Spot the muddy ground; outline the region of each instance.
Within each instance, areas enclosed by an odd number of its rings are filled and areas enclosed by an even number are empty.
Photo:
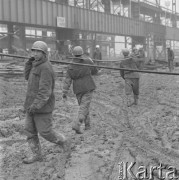
[[[179,76],[171,76],[151,74],[141,74],[140,85],[140,97],[139,106],[126,107],[124,92],[124,82],[117,71],[103,70],[101,74],[94,77],[97,87],[91,105],[91,121],[92,129],[84,132],[82,135],[76,135],[71,129],[72,121],[76,118],[78,107],[75,97],[70,90],[66,103],[61,99],[63,77],[57,77],[55,93],[56,93],[56,106],[53,117],[54,129],[64,134],[68,137],[72,138],[72,151],[71,156],[68,160],[59,147],[40,138],[43,156],[43,162],[39,162],[29,165],[23,165],[22,160],[30,151],[25,140],[26,138],[23,130],[25,115],[18,111],[22,106],[24,101],[27,83],[21,76],[17,77],[0,77],[0,167],[0,180],[55,180],[59,179],[64,180],[115,180],[120,179],[121,167],[118,163],[125,162],[137,162],[132,169],[135,176],[138,171],[140,166],[146,167],[149,176],[149,168],[155,166],[159,167],[161,163],[164,168],[162,172],[164,178],[169,171],[169,167],[174,167],[177,175],[179,168],[179,80]],[[153,174],[154,179],[158,179],[159,174],[157,170]],[[158,71],[169,71],[166,69],[158,69]],[[179,73],[179,68],[174,70]],[[130,178],[128,173],[128,180]]]

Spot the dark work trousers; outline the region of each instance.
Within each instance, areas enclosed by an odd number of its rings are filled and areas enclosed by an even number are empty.
[[[52,113],[36,114],[31,115],[28,113],[26,113],[25,127],[25,131],[27,136],[27,141],[30,140],[34,140],[34,142],[38,142],[38,133],[44,138],[48,141],[58,144],[62,143],[66,140],[64,135],[57,133],[53,130],[52,129]]]

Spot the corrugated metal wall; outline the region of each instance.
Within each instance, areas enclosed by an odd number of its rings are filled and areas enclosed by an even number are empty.
[[[151,23],[146,23],[148,22],[145,23],[145,27],[146,31],[145,29],[146,34],[155,34],[160,36],[164,36],[165,38],[166,31],[166,27],[162,25]]]
[[[179,29],[176,28],[166,27],[166,39],[171,40],[179,40]]]
[[[146,36],[147,34],[152,32],[159,35],[166,34],[165,27],[160,25],[140,21],[119,16],[102,13],[74,7],[61,5],[51,2],[40,0],[0,0],[0,21],[6,22],[6,21],[22,23],[33,25],[45,26],[56,27],[57,21],[56,23],[57,16],[65,18],[66,22],[66,28],[70,28],[96,32],[101,33],[112,34],[116,35],[137,36]],[[176,38],[179,40],[179,29],[174,30],[170,30],[167,27],[167,35],[166,35],[167,39],[171,39]],[[169,33],[172,31],[172,34]]]

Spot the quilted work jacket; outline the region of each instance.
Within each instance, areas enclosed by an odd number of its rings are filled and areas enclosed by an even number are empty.
[[[24,109],[26,110],[31,106],[32,106],[36,109],[36,113],[50,113],[53,111],[55,104],[54,85],[55,87],[55,75],[50,62],[45,58],[38,61],[33,61],[28,60],[25,65],[25,79],[28,80],[28,84],[25,102],[24,105]]]
[[[90,67],[86,66],[72,65],[71,64],[68,68],[66,75],[66,76],[63,87],[63,92],[65,95],[68,91],[70,87],[71,83],[73,83],[73,90],[74,94],[85,93],[93,90],[97,87],[96,86],[93,79],[91,75],[91,71]],[[93,64],[93,62],[88,59],[82,59],[81,61],[80,59],[78,63],[87,64]]]
[[[132,69],[136,69],[136,71],[139,67],[138,68],[137,64],[133,58],[128,58],[130,59],[123,60],[120,64],[120,68]],[[128,71],[120,70],[121,77],[124,79],[129,78],[139,78],[139,73],[137,72]]]

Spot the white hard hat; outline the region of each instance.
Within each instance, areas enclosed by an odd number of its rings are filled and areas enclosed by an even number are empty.
[[[123,49],[122,52],[124,56],[128,56],[130,52],[129,51],[127,48],[125,49]]]
[[[100,46],[98,45],[96,45],[96,48],[100,48]]]
[[[75,48],[74,46],[73,53],[74,56],[83,55],[84,54],[83,50],[81,46],[76,46]]]
[[[42,41],[37,41],[35,42],[34,43],[32,46],[31,50],[39,50],[45,53],[46,55],[48,51],[48,47],[46,43]]]

